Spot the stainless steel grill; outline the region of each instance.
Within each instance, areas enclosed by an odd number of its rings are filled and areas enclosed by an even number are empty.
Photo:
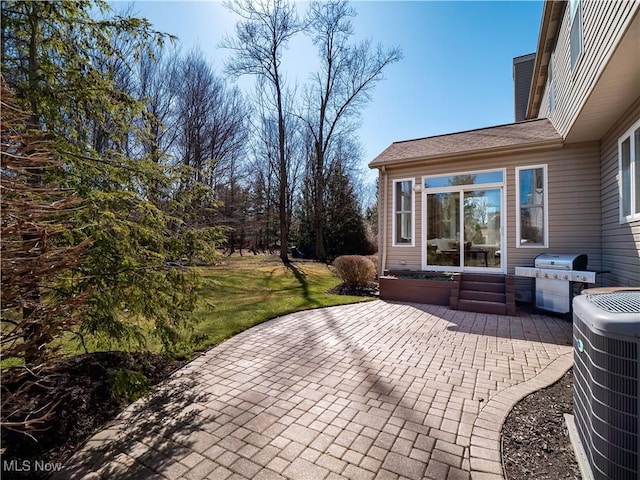
[[[542,268],[546,268],[556,270],[577,270],[582,271],[587,269],[588,257],[584,254],[540,254],[535,258],[534,263],[535,267]]]
[[[535,278],[535,304],[537,308],[552,312],[564,314],[571,312],[571,302],[573,295],[573,282],[586,283],[596,283],[596,271],[587,271],[588,257],[584,254],[539,254],[534,261],[534,267],[515,267],[515,274],[519,276]]]

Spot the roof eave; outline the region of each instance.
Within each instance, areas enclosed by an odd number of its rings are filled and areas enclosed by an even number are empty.
[[[561,25],[563,12],[567,2],[566,1],[546,0],[544,4],[541,24],[531,85],[529,95],[526,115],[525,119],[534,119],[538,117],[542,96],[547,79],[549,62],[556,43]]]
[[[554,148],[563,146],[563,142],[562,138],[558,136],[558,138],[542,141],[529,142],[520,144],[464,151],[454,152],[438,155],[420,156],[403,158],[385,161],[380,161],[374,160],[368,164],[369,168],[373,169],[385,166],[402,166],[417,162],[426,162],[438,160],[446,160],[463,157],[466,159],[474,158],[491,154],[520,153]]]

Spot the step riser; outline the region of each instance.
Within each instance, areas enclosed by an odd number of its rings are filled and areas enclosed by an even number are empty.
[[[465,311],[480,313],[503,315],[507,315],[507,308],[506,304],[503,304],[491,302],[483,302],[460,299],[458,305],[458,310]]]
[[[495,274],[471,273],[462,273],[462,280],[467,281],[477,282],[498,283],[505,283],[505,275]]]
[[[477,282],[462,280],[460,290],[464,290],[484,292],[501,293],[505,293],[506,288],[504,283],[497,283]]]
[[[507,296],[503,293],[486,292],[482,291],[460,290],[460,299],[473,300],[494,302],[499,303],[506,304]]]

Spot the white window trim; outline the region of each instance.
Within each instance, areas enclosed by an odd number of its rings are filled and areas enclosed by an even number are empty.
[[[640,168],[640,158],[635,158],[635,139],[634,132],[640,128],[640,120],[638,120],[622,135],[618,138],[618,181],[619,203],[619,220],[620,224],[628,223],[640,219],[640,211],[635,212],[636,199],[636,195],[640,195],[640,185],[636,185],[636,169]],[[631,214],[627,216],[623,215],[622,156],[622,144],[628,137],[630,140],[630,166],[631,188],[630,190],[631,196],[630,200],[631,204]]]
[[[570,16],[569,29],[569,61],[572,72],[576,71],[584,52],[583,9],[582,0],[576,0],[572,1],[569,1]],[[571,57],[572,53],[571,48],[571,32],[573,28],[573,24],[574,20],[580,22],[579,51],[575,61],[572,63]],[[575,4],[574,8],[571,7]]]
[[[549,214],[548,191],[548,168],[547,164],[541,164],[537,165],[525,166],[515,168],[516,209],[516,248],[549,248]],[[521,209],[520,186],[520,178],[519,174],[521,170],[529,170],[538,169],[543,168],[544,202],[543,208],[544,222],[544,236],[542,244],[521,244]]]
[[[394,179],[392,187],[392,245],[394,247],[415,247],[415,178],[403,178],[401,179]],[[396,184],[403,182],[411,182],[411,243],[396,243]]]

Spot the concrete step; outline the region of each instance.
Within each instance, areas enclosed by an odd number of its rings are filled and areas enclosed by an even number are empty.
[[[461,283],[460,290],[475,291],[488,292],[501,293],[505,293],[506,289],[504,282],[500,283],[493,283],[478,281],[469,281],[464,278]]]
[[[507,300],[506,294],[493,292],[470,290],[461,290],[459,295],[460,299],[473,300],[486,301],[500,303],[505,304]]]
[[[476,300],[460,299],[458,303],[458,310],[480,313],[503,315],[507,315],[507,305],[503,303]]]

